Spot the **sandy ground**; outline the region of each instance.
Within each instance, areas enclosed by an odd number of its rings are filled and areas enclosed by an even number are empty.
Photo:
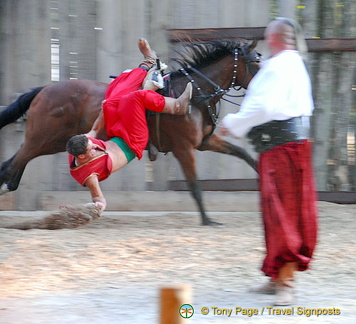
[[[208,215],[226,225],[219,227],[202,227],[197,212],[127,212],[113,213],[107,212],[91,223],[75,229],[49,230],[34,229],[26,231],[0,228],[0,324],[65,323],[159,323],[159,288],[183,283],[191,285],[193,290],[192,304],[195,310],[194,316],[186,323],[356,323],[356,205],[341,205],[319,202],[320,220],[319,241],[311,271],[297,274],[297,303],[290,309],[294,315],[277,315],[284,307],[266,308],[272,305],[273,296],[248,293],[248,288],[265,279],[259,270],[264,253],[263,235],[260,216],[258,212],[215,212]],[[30,217],[15,215],[0,216],[0,227]],[[235,313],[235,307],[246,309],[257,309],[259,315],[249,316]],[[233,309],[231,316],[214,314],[213,307]],[[309,310],[330,310],[332,315],[308,315]],[[205,306],[209,308],[209,315],[202,315],[200,309]]]

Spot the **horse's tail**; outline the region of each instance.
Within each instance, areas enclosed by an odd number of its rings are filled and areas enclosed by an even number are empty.
[[[32,101],[35,97],[43,88],[44,87],[37,87],[31,91],[23,94],[15,101],[12,103],[2,111],[0,113],[0,129],[9,124],[16,121],[19,118],[25,114],[25,113],[29,108]]]

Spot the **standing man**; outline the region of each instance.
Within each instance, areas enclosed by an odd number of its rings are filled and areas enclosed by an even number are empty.
[[[185,90],[180,97],[176,99],[163,96],[152,90],[140,90],[149,80],[146,75],[156,62],[156,55],[146,40],[142,39],[139,42],[139,49],[145,58],[138,68],[123,73],[110,83],[107,89],[100,113],[88,134],[76,135],[70,138],[66,146],[68,153],[70,172],[73,178],[82,185],[89,188],[93,203],[100,207],[102,212],[106,207],[106,201],[99,184],[100,181],[104,180],[135,158],[141,159],[143,152],[147,145],[149,134],[146,118],[146,109],[157,112],[172,114],[183,115],[188,112],[190,99],[192,94],[192,84],[188,83]],[[96,139],[105,128],[108,140],[104,141]]]
[[[309,139],[309,118],[314,110],[310,79],[301,55],[307,49],[300,27],[295,21],[285,18],[279,18],[269,23],[265,31],[265,38],[271,57],[263,63],[262,67],[250,83],[239,113],[227,115],[222,121],[221,134],[226,135],[230,133],[238,138],[247,135],[255,146],[256,151],[260,153],[259,162],[261,205],[265,232],[266,256],[263,263],[262,270],[270,279],[268,283],[250,290],[259,293],[276,294],[275,305],[290,305],[294,303],[294,291],[295,271],[303,271],[308,269],[315,248],[317,237],[317,219],[315,186],[312,165],[312,148]]]

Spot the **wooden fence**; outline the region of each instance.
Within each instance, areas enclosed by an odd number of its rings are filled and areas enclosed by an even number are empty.
[[[355,100],[356,68],[356,38],[332,38],[328,39],[310,38],[306,40],[309,53],[308,67],[310,71],[313,84],[316,109],[312,121],[312,129],[314,144],[314,161],[318,188],[322,192],[318,195],[324,199],[340,202],[356,202],[356,167],[355,163],[356,141],[356,104]],[[217,39],[230,39],[241,38],[263,40],[264,27],[243,28],[219,28],[197,29],[177,29],[169,31],[169,39],[172,44],[200,40],[205,41]],[[256,179],[242,181],[238,178],[234,180],[224,181],[218,180],[204,181],[205,190],[247,190],[256,189]],[[170,189],[175,190],[181,190],[186,187],[181,180],[171,182]],[[330,192],[340,192],[345,192],[343,196],[339,193],[333,196]],[[333,145],[338,140],[338,146]],[[318,68],[322,66],[323,72]],[[326,195],[324,191],[330,191]]]
[[[2,0],[0,4],[0,46],[2,55],[0,57],[0,106],[7,106],[20,94],[34,87],[72,78],[84,78],[110,82],[109,75],[119,73],[125,69],[135,67],[142,57],[137,48],[137,40],[141,37],[147,37],[164,62],[168,62],[177,41],[184,34],[190,39],[243,37],[248,39],[257,38],[262,39],[263,31],[271,16],[271,3],[276,1],[262,0],[200,0],[196,1],[184,0],[170,0],[159,2],[152,0],[107,0],[103,1],[89,0]],[[56,155],[37,158],[29,163],[19,188],[12,196],[14,201],[8,208],[29,210],[38,208],[40,193],[47,191],[80,191],[84,190],[69,176],[66,155],[61,153]],[[106,191],[119,191],[172,190],[178,182],[184,181],[184,177],[177,162],[171,154],[165,155],[161,154],[156,162],[151,162],[145,157],[140,161],[134,161],[104,182],[102,187]],[[231,179],[250,179],[254,182],[257,177],[254,171],[244,163],[235,158],[210,152],[197,152],[197,162],[200,178],[204,181]],[[25,118],[0,130],[0,162],[9,159],[21,145],[24,136]],[[330,52],[314,55],[322,55],[329,59],[334,50],[354,51],[356,39],[342,40],[311,40],[307,44]],[[237,109],[233,106],[223,103],[221,111],[222,115]],[[233,140],[234,144],[242,146],[253,152],[246,140]],[[324,134],[320,144],[324,152],[330,136]],[[329,166],[327,157],[324,153],[324,160],[318,166],[324,170]],[[0,209],[6,209],[6,198],[0,198]],[[287,12],[279,12],[284,16],[292,16],[290,9],[283,7]],[[350,63],[350,69],[347,80],[352,80],[351,69],[355,67]],[[353,60],[350,55],[337,59],[344,60]],[[262,41],[258,50],[263,51]],[[319,71],[313,71],[313,75],[317,76]],[[311,62],[316,62],[317,58],[313,57]],[[321,180],[320,187],[325,186]]]

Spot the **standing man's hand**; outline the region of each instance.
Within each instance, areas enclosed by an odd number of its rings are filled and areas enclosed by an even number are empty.
[[[221,135],[224,136],[228,136],[230,134],[229,130],[225,127],[223,126],[219,126],[218,128]]]

